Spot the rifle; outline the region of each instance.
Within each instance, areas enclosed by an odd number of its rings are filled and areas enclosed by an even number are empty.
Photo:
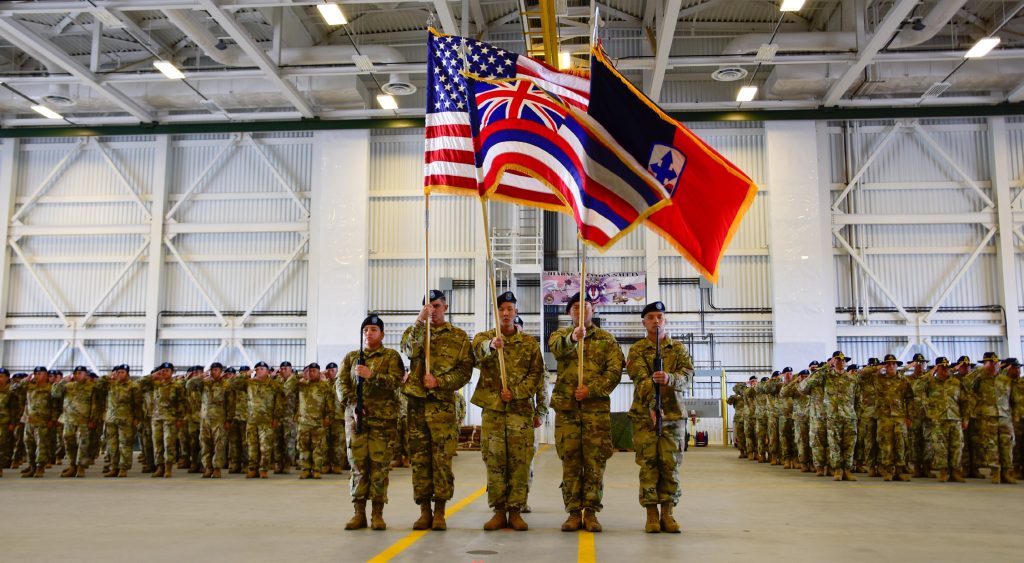
[[[656,435],[661,438],[662,432],[663,419],[662,410],[662,402],[661,387],[659,383],[654,382],[655,396]],[[657,334],[656,353],[653,364],[653,372],[658,372],[663,371],[663,361],[660,344],[661,336],[661,328],[657,327]]]
[[[356,387],[356,404],[355,409],[356,433],[362,433],[365,414],[365,410],[363,394],[363,390],[364,378],[357,376]],[[361,334],[360,341],[360,347],[359,356],[357,362],[358,366],[366,366],[364,352],[363,339]]]

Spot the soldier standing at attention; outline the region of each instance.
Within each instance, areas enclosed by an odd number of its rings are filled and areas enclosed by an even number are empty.
[[[66,467],[59,476],[64,477],[85,477],[85,471],[88,464],[90,426],[94,425],[95,415],[102,407],[96,403],[95,387],[85,366],[76,366],[72,375],[64,378],[52,387],[51,394],[54,398],[62,399],[62,413],[59,420],[63,425],[64,458]]]
[[[867,472],[869,477],[876,477],[880,475],[878,465],[879,451],[877,441],[879,416],[877,412],[877,381],[880,377],[880,368],[878,359],[873,357],[868,359],[867,365],[859,372],[858,421],[857,441],[855,448],[855,472],[863,473]]]
[[[883,365],[875,382],[876,392],[876,400],[875,409],[878,417],[877,436],[881,473],[884,481],[910,481],[910,476],[907,470],[908,462],[907,456],[908,428],[910,424],[910,404],[913,399],[913,393],[908,382],[897,374],[897,367],[903,364],[892,354],[887,354],[884,358]]]
[[[301,378],[293,377],[285,383],[285,395],[298,395],[297,412],[298,432],[296,445],[301,466],[300,479],[321,479],[326,449],[325,433],[333,419],[333,390],[321,377],[319,364],[314,362],[305,366]]]
[[[33,371],[31,378],[24,379],[13,387],[19,394],[25,407],[25,416],[24,438],[28,467],[22,471],[22,477],[43,477],[46,464],[50,456],[48,435],[52,430],[56,423],[52,418],[51,384],[47,370],[44,366],[37,366]]]
[[[241,474],[243,465],[247,467],[248,439],[247,419],[249,415],[248,400],[248,395],[244,390],[227,393],[225,412],[227,425],[226,436],[227,465],[230,474]],[[237,378],[248,380],[252,372],[248,365],[241,365],[236,372],[233,367],[224,370],[225,379],[229,380]]]
[[[967,408],[968,425],[965,430],[964,441],[964,451],[962,457],[962,464],[965,475],[969,478],[981,478],[979,471],[979,450],[977,432],[981,425],[976,419],[974,407],[976,400],[974,389],[974,384],[982,369],[973,364],[968,356],[964,355],[959,357],[954,367],[957,377],[961,380]]]
[[[514,294],[508,290],[497,297],[500,335],[493,329],[479,333],[473,338],[473,350],[480,378],[470,402],[482,409],[481,453],[487,469],[488,504],[495,514],[483,526],[484,530],[491,531],[509,527],[518,531],[525,531],[529,527],[520,514],[527,504],[530,469],[534,448],[534,399],[544,382],[544,367],[539,345],[533,338],[517,330],[514,322],[518,312]],[[498,356],[504,353],[505,383],[504,387]]]
[[[104,423],[109,461],[109,468],[103,477],[127,477],[127,473],[131,468],[136,425],[142,418],[142,395],[138,385],[129,379],[129,367],[126,363],[114,367],[111,375],[100,379],[97,385],[106,395]]]
[[[203,478],[221,478],[221,468],[226,464],[227,430],[228,423],[226,412],[229,380],[223,378],[224,373],[220,363],[213,363],[210,368],[208,375],[194,377],[186,383],[187,391],[200,395],[200,442],[203,472]]]
[[[736,446],[739,451],[739,458],[742,459],[747,457],[746,449],[744,421],[745,416],[744,411],[745,402],[742,397],[742,392],[745,386],[743,383],[736,383],[733,387],[734,394],[728,397],[727,404],[732,405],[734,409],[733,425],[734,431],[734,441]]]
[[[932,422],[930,441],[931,458],[934,466],[939,470],[938,482],[965,482],[961,468],[961,459],[963,447],[963,431],[968,424],[966,395],[963,390],[961,380],[951,374],[949,360],[943,356],[935,359],[934,377],[927,389],[928,397],[927,405],[929,418]]]
[[[347,454],[351,468],[350,493],[354,507],[354,515],[345,526],[346,530],[362,529],[367,526],[365,509],[368,498],[372,504],[370,527],[374,530],[386,530],[386,524],[383,518],[383,509],[388,500],[387,493],[392,458],[398,449],[399,388],[405,375],[404,364],[398,352],[383,346],[384,324],[378,315],[369,315],[361,324],[363,349],[347,353],[335,382],[337,402],[345,420]]]
[[[811,458],[816,476],[825,476],[825,469],[828,464],[828,445],[827,424],[824,403],[824,392],[822,386],[816,386],[808,390],[804,388],[808,378],[822,368],[820,363],[812,362],[808,367],[810,373],[801,384],[800,389],[801,393],[808,396],[809,440],[811,451]]]
[[[181,446],[179,452],[179,469],[187,469],[189,473],[202,473],[201,454],[201,426],[202,394],[201,389],[197,387],[189,388],[187,383],[195,379],[202,379],[204,374],[203,366],[196,365],[191,367],[186,373],[183,383],[185,387],[185,400],[183,408],[183,426],[179,436],[179,442]],[[219,366],[223,371],[223,365],[215,361],[210,367]]]
[[[824,395],[824,408],[827,424],[829,458],[834,481],[848,480],[853,481],[857,479],[853,476],[853,451],[856,440],[856,428],[855,405],[857,389],[857,383],[854,377],[844,372],[847,357],[840,351],[836,351],[826,365],[818,370],[801,384],[801,392],[808,393],[817,388],[822,388]]]
[[[745,440],[747,451],[747,459],[751,461],[759,461],[759,437],[757,433],[756,398],[756,388],[758,381],[757,376],[750,376],[747,381],[747,385],[741,393],[744,404],[745,421],[744,426],[746,435]]]
[[[156,468],[151,477],[155,478],[162,477],[171,478],[174,465],[176,437],[178,430],[182,426],[181,413],[184,401],[183,386],[177,381],[172,379],[174,368],[173,364],[166,362],[157,367],[157,372],[139,381],[142,389],[151,391],[153,408],[152,421],[154,452],[154,461]]]
[[[444,320],[448,308],[444,294],[438,290],[429,290],[429,303],[426,299],[414,325],[407,328],[402,337],[402,351],[411,361],[410,374],[401,390],[408,398],[408,434],[412,470],[414,499],[422,511],[413,528],[417,530],[431,529],[440,531],[446,529],[445,504],[454,494],[454,477],[452,471],[452,458],[457,446],[458,432],[456,417],[456,393],[470,381],[473,364],[470,341],[465,332]],[[426,322],[430,323],[430,370],[426,364]],[[432,513],[431,500],[435,505]]]
[[[922,353],[917,353],[909,363],[905,375],[913,395],[912,399],[908,406],[910,413],[911,426],[908,430],[908,461],[914,463],[914,477],[932,477],[929,442],[929,438],[931,431],[931,421],[927,413],[927,405],[928,387],[932,380],[924,371],[927,360]]]
[[[298,394],[294,393],[285,393],[285,399],[284,410],[280,424],[276,429],[275,459],[277,464],[274,474],[289,474],[289,468],[295,464],[296,454],[297,429],[295,419],[297,411]],[[276,379],[281,385],[282,393],[284,384],[295,376],[291,361],[282,361],[279,366]]]
[[[1016,480],[1011,473],[1014,438],[1011,416],[1011,380],[1006,374],[997,370],[998,358],[994,352],[986,352],[982,359],[982,366],[972,385],[975,394],[974,415],[979,426],[977,430],[980,466],[990,467],[990,478],[993,483],[1016,484]]]
[[[681,529],[673,515],[673,509],[678,504],[681,494],[679,476],[686,419],[680,406],[680,396],[691,380],[693,373],[692,358],[683,344],[667,336],[664,328],[666,321],[664,303],[657,301],[646,305],[640,315],[647,336],[630,347],[625,369],[634,384],[633,399],[629,414],[634,426],[634,445],[636,453],[636,463],[640,466],[639,483],[640,504],[647,510],[645,533],[667,532],[680,533]],[[660,395],[661,413],[657,412],[656,389]],[[655,360],[659,353],[659,346],[661,366],[657,366]],[[659,413],[661,418],[660,433],[657,423]]]
[[[270,377],[270,367],[265,361],[255,363],[254,378],[238,377],[231,380],[230,389],[244,395],[248,409],[247,421],[248,467],[246,478],[268,478],[267,473],[273,461],[275,441],[275,431],[279,426],[285,411],[285,400],[280,382]]]
[[[565,509],[569,514],[561,529],[568,532],[579,530],[581,523],[590,533],[603,530],[596,516],[602,507],[604,469],[612,451],[610,405],[610,395],[621,380],[624,360],[621,348],[613,335],[593,325],[594,308],[589,293],[582,304],[579,292],[568,301],[566,312],[571,317],[573,325],[552,332],[547,344],[557,360],[557,377],[552,394],[551,407],[556,413],[555,424],[556,444],[563,471],[561,487]],[[579,382],[579,343],[583,340],[583,382]]]
[[[14,444],[14,433],[17,419],[15,405],[10,384],[10,375],[8,370],[0,367],[0,477],[3,477],[3,469],[11,466]]]
[[[346,451],[346,439],[344,407],[338,397],[332,394],[331,398],[333,411],[332,425],[326,430],[326,457],[324,473],[331,474],[341,474],[348,466]],[[329,386],[333,389],[337,389],[338,363],[330,362],[324,368],[323,375]]]

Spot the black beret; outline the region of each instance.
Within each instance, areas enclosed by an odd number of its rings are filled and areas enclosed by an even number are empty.
[[[757,377],[752,375],[748,378],[748,382],[752,380],[757,380]]]
[[[856,364],[851,364],[847,366],[846,371],[849,372],[853,372],[858,370],[859,368],[860,367]]]
[[[77,365],[73,370],[73,372],[84,371],[88,372],[89,371],[87,367],[83,365]]]
[[[259,367],[268,368],[269,370],[269,365],[264,361],[260,361],[255,364],[255,368],[261,368]]]
[[[782,373],[786,373],[788,372],[792,373],[793,372],[793,368],[787,366],[782,369]]]
[[[646,305],[641,312],[641,318],[645,317],[647,313],[654,312],[660,312],[664,313],[666,310],[665,305],[660,301],[656,301]]]
[[[316,362],[311,362],[311,363],[307,365],[305,369],[311,369],[315,368],[316,369],[320,369],[320,365]]]
[[[213,362],[210,366],[210,370],[217,368],[224,369],[224,365],[222,363],[218,362]]]
[[[431,302],[438,300],[445,301],[445,296],[443,292],[435,289],[431,289],[428,293]],[[425,305],[426,303],[426,296],[425,296],[422,304]]]
[[[810,375],[810,371],[806,369],[799,371],[798,375]]]
[[[367,326],[372,325],[377,326],[382,332],[384,329],[384,323],[377,314],[371,314],[364,319],[361,324],[360,328],[361,330]]]
[[[771,377],[778,377],[780,374],[780,372],[776,370],[772,372]]]
[[[173,364],[169,362],[165,362],[161,364],[160,364],[157,369],[169,369],[173,371],[175,369]]]
[[[224,373],[228,374],[232,374],[236,373],[236,372],[235,368],[231,367],[229,367],[224,370]]]
[[[128,364],[121,364],[116,366],[111,370],[113,371],[117,371],[121,370],[130,371],[130,368]]]
[[[762,377],[760,381],[760,382],[764,382],[768,381],[769,378],[767,377]]]
[[[44,366],[37,366],[33,368],[33,374],[40,372],[48,373],[49,370]]]
[[[566,305],[566,314],[570,313],[572,306],[580,301],[580,293],[578,292],[571,297]],[[591,303],[594,301],[588,293],[585,299],[586,301]]]
[[[282,361],[279,366],[280,367],[292,367],[292,366],[291,362],[287,361]]]
[[[56,369],[52,369],[48,371],[49,376],[50,375],[63,375],[61,371]]]
[[[0,374],[6,375],[10,375],[10,372],[5,368],[0,367]]]
[[[499,307],[505,303],[511,303],[516,304],[517,300],[515,296],[512,291],[506,291],[499,295],[496,299],[496,303]]]
[[[243,365],[238,368],[239,373],[240,372],[246,372],[251,371],[251,370],[250,366],[246,365]]]

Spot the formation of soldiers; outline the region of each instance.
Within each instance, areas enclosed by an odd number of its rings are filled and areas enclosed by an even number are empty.
[[[647,336],[632,346],[626,359],[614,337],[593,324],[594,306],[590,297],[573,296],[566,309],[574,323],[551,334],[547,343],[557,360],[557,375],[549,401],[539,341],[522,331],[515,295],[507,291],[496,298],[499,327],[470,337],[444,319],[448,307],[443,292],[431,290],[415,323],[404,331],[400,347],[410,362],[408,373],[398,352],[383,346],[384,322],[374,314],[362,321],[362,346],[344,357],[341,367],[311,363],[297,373],[287,361],[272,370],[265,361],[235,370],[219,364],[192,367],[179,376],[171,363],[162,364],[145,377],[132,378],[125,364],[100,377],[80,365],[68,376],[38,366],[31,374],[10,374],[0,368],[0,468],[26,465],[22,477],[43,477],[47,467],[63,463],[62,477],[85,477],[85,469],[101,459],[105,478],[125,478],[132,467],[134,446],[139,443],[142,471],[156,478],[171,478],[176,467],[214,479],[225,469],[256,480],[297,467],[303,480],[351,469],[350,489],[354,512],[345,529],[387,529],[383,517],[391,467],[411,463],[414,500],[421,510],[413,529],[446,530],[446,504],[455,492],[452,462],[464,409],[459,400],[475,366],[481,375],[470,401],[482,409],[481,453],[487,469],[488,502],[494,513],[483,528],[524,530],[535,449],[534,432],[550,410],[555,412],[556,449],[563,466],[561,489],[567,518],[561,530],[600,532],[604,470],[612,451],[610,398],[625,368],[635,387],[631,411],[640,483],[639,500],[647,513],[645,532],[680,532],[672,511],[680,499],[679,472],[685,423],[680,398],[692,375],[692,360],[683,344],[665,335],[665,305],[649,303],[640,314]]]
[[[756,377],[735,386],[727,402],[735,407],[735,442],[741,458],[823,476],[831,474],[834,481],[856,481],[855,472],[889,481],[910,481],[913,477],[935,478],[940,482],[964,482],[966,478],[982,478],[985,469],[992,483],[1015,484],[1024,474],[1024,381],[1020,376],[1020,362],[1015,358],[1000,360],[994,352],[985,353],[979,366],[963,355],[952,365],[944,356],[931,363],[919,353],[905,366],[890,353],[881,360],[870,358],[865,366],[848,365],[845,355],[838,351],[826,362],[814,362],[796,374],[788,367],[758,381]]]

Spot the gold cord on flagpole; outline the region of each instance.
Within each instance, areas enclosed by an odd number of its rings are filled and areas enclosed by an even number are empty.
[[[584,372],[584,346],[587,328],[585,325],[585,312],[587,292],[586,281],[586,245],[581,242],[581,263],[580,286],[580,298],[578,304],[578,315],[579,325],[582,329],[581,336],[578,343],[578,387],[583,386]]]
[[[428,191],[425,195],[425,223],[424,241],[425,255],[425,274],[424,278],[425,288],[425,304],[429,305],[431,302],[430,298],[429,257],[429,205],[430,195]],[[431,372],[431,350],[430,341],[432,318],[432,307],[431,312],[426,320],[425,337],[425,369],[424,374]]]
[[[491,244],[488,213],[487,206],[487,202],[484,198],[480,198],[483,222],[483,228],[485,237],[488,283],[490,291],[490,299],[494,314],[495,328],[495,337],[502,337],[500,328],[499,313],[496,297],[496,284]],[[502,391],[507,390],[507,382],[504,350],[503,347],[498,349],[498,356]]]

